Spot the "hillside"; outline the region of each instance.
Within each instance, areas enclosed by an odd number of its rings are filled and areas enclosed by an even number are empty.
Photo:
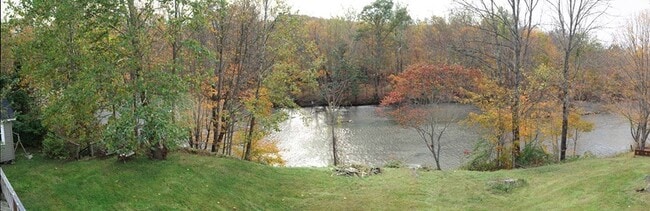
[[[174,152],[167,161],[152,161],[145,158],[139,158],[127,163],[117,162],[113,159],[70,162],[54,161],[38,157],[31,160],[20,159],[16,164],[2,166],[28,210],[130,210],[134,209],[173,210],[366,210],[458,209],[537,210],[557,209],[588,210],[617,210],[622,209],[643,210],[650,206],[650,194],[634,192],[643,186],[645,175],[650,175],[650,158],[633,158],[629,155],[603,159],[588,159],[536,168],[491,172],[447,171],[419,171],[415,173],[409,169],[384,169],[384,174],[364,178],[332,176],[328,168],[276,168],[237,160],[207,157]],[[489,182],[505,178],[524,179],[526,184],[507,193],[490,188]]]

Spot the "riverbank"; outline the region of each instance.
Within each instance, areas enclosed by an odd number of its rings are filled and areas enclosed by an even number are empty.
[[[237,160],[178,153],[172,153],[167,161],[152,161],[145,158],[138,158],[127,163],[116,162],[114,158],[103,160],[90,160],[71,162],[55,161],[37,157],[31,160],[18,160],[16,164],[2,166],[28,210],[131,210],[135,209],[174,210],[375,210],[451,209],[544,210],[550,209],[599,210],[643,210],[650,206],[650,193],[637,193],[634,189],[643,187],[645,175],[650,175],[650,157],[632,157],[631,153],[613,158],[579,160],[574,162],[527,169],[491,172],[449,171],[413,171],[409,169],[384,169],[383,174],[364,178],[332,176],[329,168],[286,168],[272,167]],[[497,191],[489,184],[507,178],[525,180],[525,185],[506,193]]]

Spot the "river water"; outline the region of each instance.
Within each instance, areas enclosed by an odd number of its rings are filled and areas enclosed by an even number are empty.
[[[432,156],[415,130],[401,127],[386,117],[379,115],[376,111],[378,106],[356,106],[342,109],[340,119],[336,131],[339,142],[339,157],[343,163],[355,163],[380,166],[392,160],[398,160],[408,164],[427,166],[436,166]],[[322,167],[332,164],[331,136],[326,123],[326,115],[322,108],[315,107],[290,110],[288,119],[280,125],[280,131],[271,134],[268,138],[277,140],[281,155],[287,166],[296,167]],[[600,113],[583,116],[586,120],[594,123],[594,130],[580,135],[575,152],[580,155],[588,152],[597,156],[609,156],[629,150],[629,146],[633,144],[627,123],[624,118],[611,114]],[[480,137],[476,130],[471,128],[459,121],[454,121],[444,133],[441,154],[441,168],[446,169],[454,169],[460,167],[467,159],[464,152],[472,149]],[[475,110],[472,106],[455,104],[446,104],[441,106],[445,114],[453,114],[457,120],[464,120],[468,113]],[[573,154],[571,142],[567,153]]]

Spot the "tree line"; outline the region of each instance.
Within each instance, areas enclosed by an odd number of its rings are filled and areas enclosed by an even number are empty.
[[[483,149],[476,153],[476,164],[489,169],[519,167],[545,159],[566,160],[567,143],[576,143],[580,132],[589,131],[594,126],[581,119],[582,110],[574,102],[589,101],[612,105],[629,120],[632,135],[639,148],[643,148],[650,133],[650,120],[648,10],[631,20],[617,41],[606,47],[592,35],[608,8],[608,2],[599,0],[572,0],[456,1],[457,8],[445,18],[433,16],[423,20],[413,20],[404,7],[390,0],[376,0],[359,11],[328,19],[296,15],[283,1],[261,0],[121,0],[88,0],[84,1],[20,1],[7,3],[10,13],[2,22],[2,98],[10,99],[18,112],[17,130],[53,158],[68,158],[135,151],[163,160],[167,149],[185,145],[196,150],[280,165],[279,151],[272,140],[265,139],[287,116],[282,108],[325,105],[332,137],[333,162],[338,165],[336,133],[339,106],[381,103],[395,120],[420,132],[437,163],[444,128],[434,128],[442,121],[425,114],[437,111],[424,107],[443,102],[470,103],[481,111],[470,115],[465,122],[482,130]],[[543,9],[553,12],[553,30],[541,30],[537,18]],[[531,152],[543,152],[544,156],[530,157]]]

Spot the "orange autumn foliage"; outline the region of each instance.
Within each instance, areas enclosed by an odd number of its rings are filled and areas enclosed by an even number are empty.
[[[392,91],[385,96],[381,103],[382,106],[387,106],[405,104],[426,104],[436,102],[457,102],[466,97],[468,90],[476,90],[477,87],[475,82],[482,77],[478,70],[465,68],[459,65],[445,65],[417,64],[409,67],[403,72],[398,75],[391,75],[390,79],[392,83]]]
[[[468,96],[468,94],[477,89],[477,82],[482,76],[478,70],[465,68],[459,65],[444,65],[419,64],[408,67],[405,71],[398,75],[394,75],[390,76],[392,84],[392,91],[385,96],[381,102],[381,106],[390,106],[394,108],[386,113],[395,121],[399,124],[406,127],[418,127],[433,121],[432,117],[433,113],[437,113],[436,109],[430,108],[427,105],[443,102],[463,102]]]

